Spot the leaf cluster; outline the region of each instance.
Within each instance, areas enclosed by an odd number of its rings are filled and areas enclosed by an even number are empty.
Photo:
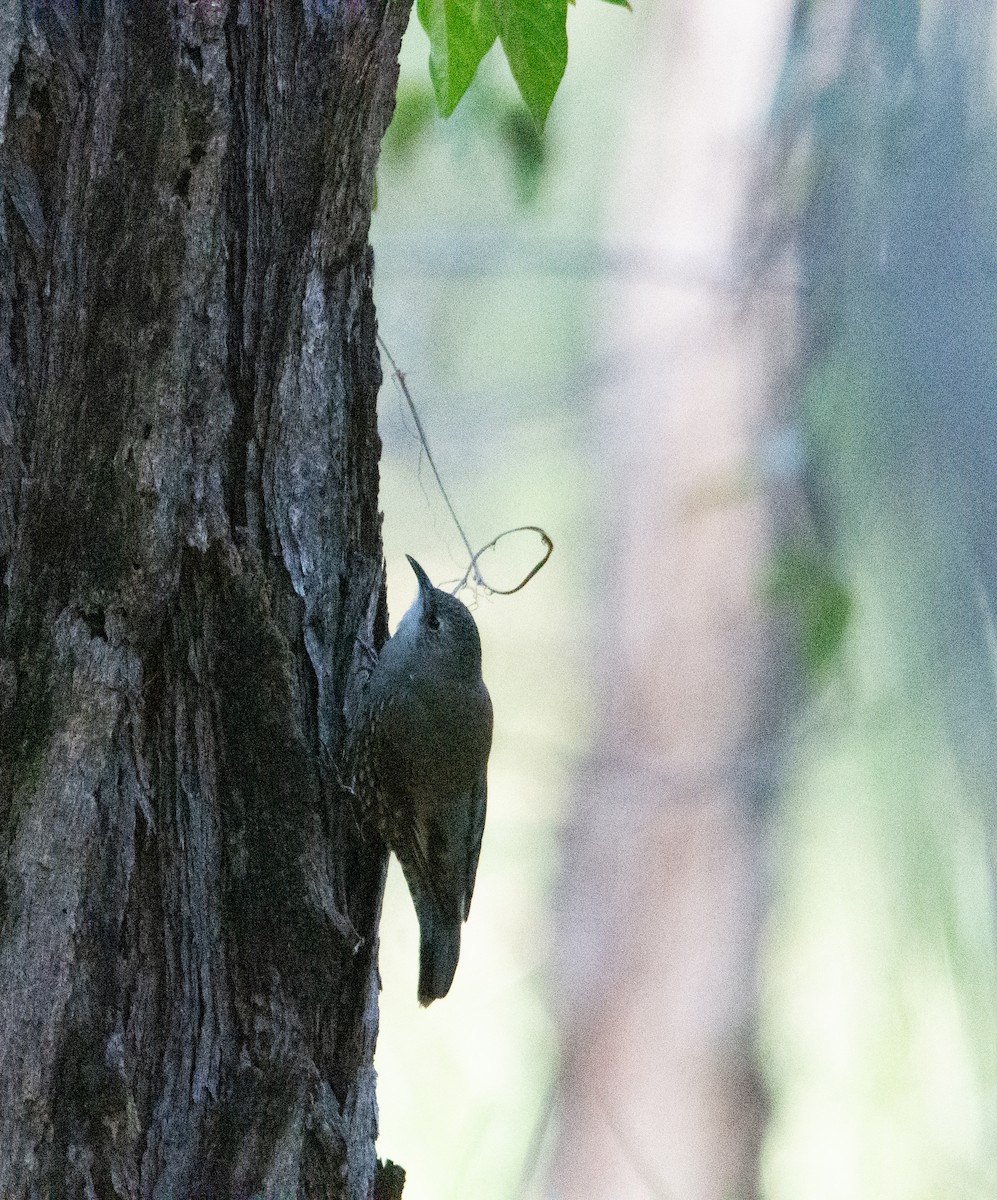
[[[567,64],[568,47],[566,23],[569,0],[418,0],[417,9],[420,22],[431,40],[429,69],[440,114],[449,117],[472,81],[482,59],[497,39],[501,44],[520,93],[538,126],[543,126]],[[629,0],[604,0],[629,9]]]
[[[475,138],[480,138],[491,152],[498,146],[511,166],[513,181],[520,203],[528,206],[538,195],[548,161],[548,142],[545,130],[538,127],[518,97],[506,89],[485,83],[479,78],[462,105],[462,114],[468,119],[464,128]],[[398,87],[394,115],[383,140],[383,160],[403,167],[411,162],[417,150],[437,122],[438,110],[429,78],[424,81],[401,80]]]

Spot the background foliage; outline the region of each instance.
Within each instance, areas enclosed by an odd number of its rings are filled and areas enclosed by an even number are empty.
[[[997,530],[995,305],[994,132],[989,2],[951,11],[885,3],[798,5],[778,83],[771,128],[784,204],[774,239],[795,238],[801,318],[799,366],[786,391],[812,522],[774,553],[765,594],[773,609],[796,617],[808,686],[785,767],[773,848],[772,912],[760,979],[765,1002],[760,1040],[774,1107],[761,1170],[769,1199],[986,1200],[997,1192],[997,962],[994,906]],[[592,391],[613,365],[593,356],[603,291],[615,272],[649,268],[606,256],[607,196],[650,1],[628,16],[592,3],[567,17],[568,5],[529,4],[543,52],[524,57],[525,7],[426,2],[408,36],[399,102],[382,169],[374,230],[380,327],[416,393],[437,454],[478,543],[500,526],[539,519],[559,544],[553,563],[519,598],[479,603],[487,670],[501,717],[480,892],[453,998],[424,1014],[414,1006],[415,934],[402,883],[393,876],[384,923],[381,1152],[406,1163],[412,1198],[527,1195],[559,1062],[549,980],[549,906],[570,778],[590,736],[596,699],[590,692],[599,540],[609,523]],[[385,535],[394,615],[410,600],[403,552],[414,552],[440,578],[460,575],[460,547],[437,501],[401,409],[387,389],[383,400]],[[563,30],[570,29],[573,66],[550,108],[563,68]],[[704,270],[689,286],[738,287]]]

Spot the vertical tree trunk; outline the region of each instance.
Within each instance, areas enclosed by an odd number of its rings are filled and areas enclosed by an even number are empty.
[[[361,840],[345,789],[344,746],[365,640],[383,638],[375,402],[379,381],[367,240],[376,154],[393,102],[405,0],[352,0],[11,3],[0,11],[0,979],[0,1196],[370,1196],[376,1119],[372,1063],[377,1020],[376,927],[383,873],[381,851]]]
[[[756,1195],[759,1152],[768,1102],[755,1059],[757,950],[765,906],[768,821],[792,672],[763,595],[780,499],[765,466],[779,418],[774,397],[790,351],[794,296],[737,286],[750,270],[748,233],[759,224],[758,168],[766,144],[766,114],[792,8],[785,0],[735,9],[723,0],[651,6],[629,135],[623,141],[611,230],[621,261],[636,264],[609,296],[605,358],[616,366],[602,399],[612,527],[598,573],[604,592],[595,676],[600,722],[567,840],[560,930],[563,1057],[547,1195],[575,1200],[745,1200]]]

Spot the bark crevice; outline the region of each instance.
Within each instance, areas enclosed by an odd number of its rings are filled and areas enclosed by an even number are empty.
[[[377,1026],[377,926],[384,870],[383,848],[362,840],[346,789],[349,726],[366,665],[359,642],[386,636],[377,495],[376,398],[380,380],[367,234],[377,149],[391,110],[407,4],[250,5],[214,0],[137,12],[123,0],[95,6],[30,5],[0,15],[0,884],[0,1193],[5,1197],[368,1196],[374,1184],[376,1115],[372,1058]]]

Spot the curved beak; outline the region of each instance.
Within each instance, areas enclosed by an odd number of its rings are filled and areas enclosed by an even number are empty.
[[[417,578],[420,591],[420,597],[424,607],[428,607],[434,588],[432,583],[425,571],[412,556],[405,554]]]

